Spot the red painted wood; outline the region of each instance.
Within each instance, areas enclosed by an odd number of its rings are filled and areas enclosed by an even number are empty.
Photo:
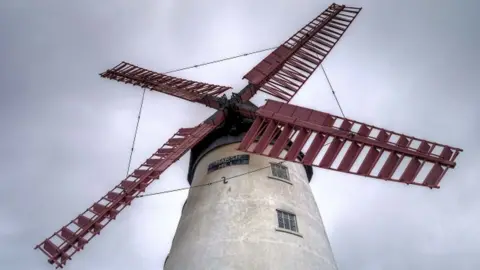
[[[39,249],[48,256],[50,262],[60,268],[64,266],[68,260],[96,235],[111,221],[139,194],[144,191],[146,187],[159,177],[161,172],[170,165],[178,158],[189,150],[215,128],[215,125],[202,124],[192,129],[182,129],[174,135],[175,147],[167,150],[168,151],[159,150],[149,159],[118,185],[76,218],[35,247]],[[164,158],[156,158],[156,156],[161,156]],[[157,164],[152,162],[157,160]]]
[[[285,157],[286,160],[295,160],[300,152],[302,148],[307,141],[310,134],[309,130],[304,129],[300,129],[299,133],[295,139],[295,140],[287,153]]]
[[[384,130],[382,128],[376,138],[376,139],[381,142],[387,142],[389,137],[388,133]]]
[[[362,149],[358,143],[352,142],[345,154],[345,155],[339,165],[338,170],[344,172],[349,172],[354,163],[354,162],[361,150]]]
[[[354,8],[333,4],[296,33],[258,64],[244,76],[252,86],[252,91],[256,92],[259,90],[283,100],[289,102],[323,61],[340,39],[361,10],[361,8]],[[241,96],[244,101],[248,100],[254,95],[250,92],[244,92]]]
[[[440,159],[441,158],[445,160],[450,160],[450,159],[452,156],[453,152],[451,148],[447,146],[445,146],[440,155]]]
[[[353,125],[353,122],[346,120],[344,120],[341,125],[340,128],[342,130],[346,131],[350,131]]]
[[[362,124],[358,132],[356,133],[359,135],[366,137],[370,134],[371,130],[367,125],[363,124]]]
[[[261,107],[257,111],[257,115],[268,119],[292,125],[298,128],[302,127],[317,132],[327,134],[359,143],[384,149],[388,151],[392,151],[409,156],[414,156],[432,162],[438,162],[443,165],[450,167],[455,167],[454,159],[446,160],[440,158],[439,155],[431,153],[423,153],[412,147],[400,147],[395,143],[388,141],[379,141],[377,137],[361,136],[361,134],[350,131],[345,131],[335,127],[318,123],[325,123],[327,118],[334,120],[329,122],[333,122],[337,119],[350,121],[357,124],[366,126],[365,130],[370,130],[374,129],[378,130],[382,130],[391,135],[405,136],[410,142],[415,141],[423,141],[417,138],[369,125],[351,119],[347,119],[322,112],[308,109],[310,112],[310,116],[308,120],[296,118],[294,113],[297,109],[302,110],[305,115],[305,108],[270,100],[268,100],[266,105]],[[434,144],[441,147],[445,147],[445,145],[440,144],[429,141],[425,141],[430,144]],[[450,147],[458,153],[462,149]]]
[[[429,151],[430,147],[431,146],[427,143],[429,142],[423,141],[422,141],[418,148],[418,151],[423,153],[427,153]]]
[[[268,123],[268,124],[260,139],[254,149],[254,153],[262,153],[265,149],[270,143],[275,132],[277,127],[276,123],[273,121],[272,121]]]
[[[400,160],[399,156],[396,153],[392,152],[391,151],[385,163],[379,173],[379,177],[382,178],[388,179],[391,178],[394,172],[394,170],[397,166],[397,162],[398,164]]]
[[[269,154],[270,157],[278,157],[281,153],[287,144],[292,131],[292,127],[287,125],[288,126],[284,126],[284,128],[281,132],[279,136],[276,140]]]
[[[336,137],[334,137],[333,141],[330,143],[326,152],[319,164],[320,167],[325,168],[330,168],[335,159],[335,158],[343,145],[342,140]]]
[[[219,97],[231,87],[223,86],[187,80],[170,76],[145,69],[126,62],[121,62],[120,64],[100,74],[101,77],[129,84],[136,85],[166,94],[178,97],[187,100],[201,103],[205,105],[217,109],[221,106],[215,98]]]
[[[308,165],[312,165],[319,152],[320,152],[326,141],[328,137],[329,136],[319,133],[317,133],[311,145],[308,150],[307,150],[303,159],[303,164]]]
[[[443,174],[446,169],[443,169],[439,164],[435,164],[426,177],[424,181],[425,186],[426,185],[433,186],[437,186],[440,181]]]
[[[438,188],[439,181],[447,170],[442,168],[455,168],[455,159],[461,149],[448,146],[402,134],[349,119],[289,104],[268,100],[266,104],[258,109],[256,113],[264,126],[273,124],[277,127],[285,127],[276,140],[270,131],[265,141],[274,146],[268,155],[262,151],[257,154],[280,158],[281,151],[285,149],[286,143],[292,134],[299,133],[283,160],[287,160],[329,169],[386,180],[424,186],[432,188]],[[437,164],[442,167],[434,166],[426,178],[413,182],[422,168],[426,163]],[[313,164],[329,137],[333,139],[319,164]],[[399,168],[403,158],[412,158],[407,166],[397,173],[401,175],[399,180],[392,178]],[[305,154],[302,158],[298,156],[305,143],[307,133],[314,138],[312,143],[305,150]],[[389,153],[384,163],[378,166],[379,171],[378,175],[371,175],[372,171],[376,166],[385,151]],[[249,152],[248,148],[254,142],[248,142],[244,139],[241,150]],[[339,157],[341,150],[346,142],[350,142],[349,148]],[[351,171],[353,164],[360,164],[359,169],[355,172]],[[336,159],[340,159],[338,168],[331,168]],[[361,154],[364,147],[370,148],[365,156]],[[252,129],[246,134],[255,134],[259,132]],[[351,131],[354,125],[359,127],[357,132]],[[341,122],[338,127],[333,126],[333,123]],[[398,140],[390,140],[394,134]],[[442,150],[438,149],[434,152],[435,147],[442,147]],[[420,145],[416,149],[413,145]],[[262,149],[267,146],[262,145]]]
[[[414,181],[417,174],[417,171],[419,171],[421,164],[421,162],[415,157],[411,159],[405,170],[400,178],[401,181],[407,183],[411,183]]]
[[[239,150],[243,150],[246,151],[249,146],[253,143],[256,138],[257,133],[263,122],[261,118],[257,118],[252,125],[247,133],[244,137],[240,145],[239,146]]]
[[[405,135],[401,135],[398,140],[396,144],[397,146],[402,147],[406,147],[408,145],[409,141]]]
[[[370,148],[358,171],[357,172],[358,174],[366,176],[369,176],[369,173],[373,168],[375,164],[375,162],[380,153],[381,152],[374,148],[376,147],[370,147]]]

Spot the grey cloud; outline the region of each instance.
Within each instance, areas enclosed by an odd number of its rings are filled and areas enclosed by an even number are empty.
[[[277,2],[252,0],[239,2],[215,1],[84,1],[76,3],[55,1],[24,1],[0,2],[0,79],[2,83],[0,105],[2,129],[0,138],[2,182],[0,193],[0,264],[8,269],[52,269],[40,252],[32,250],[33,246],[77,215],[112,187],[124,176],[141,93],[140,89],[101,79],[99,73],[123,60],[159,71],[164,71],[279,44],[331,3],[310,0]],[[480,114],[478,87],[480,34],[475,17],[480,6],[474,1],[359,1],[345,4],[363,6],[364,10],[325,62],[325,67],[348,117],[418,136],[464,148],[456,169],[447,173],[441,189],[431,190],[372,180],[316,169],[312,187],[324,219],[340,269],[475,269],[479,267],[478,191],[480,187],[476,165],[480,162],[477,135],[480,131],[477,118]],[[160,269],[169,250],[186,192],[141,199],[122,214],[69,263],[67,269]],[[212,113],[211,109],[148,91],[133,162],[136,166],[178,129],[195,125]],[[237,90],[246,83],[240,79],[264,54],[175,74],[192,79],[234,86]],[[292,102],[303,106],[340,114],[322,74],[318,71]],[[156,191],[186,186],[187,155],[169,169],[149,190]],[[259,105],[266,96],[260,95],[255,100]]]

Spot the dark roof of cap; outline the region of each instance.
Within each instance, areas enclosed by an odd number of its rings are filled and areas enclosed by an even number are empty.
[[[241,141],[253,122],[252,119],[244,117],[236,113],[231,110],[227,110],[227,117],[223,124],[209,134],[205,138],[192,148],[190,158],[188,173],[188,180],[190,184],[192,183],[194,172],[197,165],[201,158],[214,149],[218,147],[234,143],[237,143]],[[313,170],[311,166],[303,166],[305,167],[308,179],[310,181],[313,175]],[[304,153],[300,153],[299,156],[303,158]],[[248,106],[255,106],[251,102]],[[291,143],[289,141],[288,147]]]

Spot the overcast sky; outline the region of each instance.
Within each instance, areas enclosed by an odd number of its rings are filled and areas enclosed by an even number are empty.
[[[186,0],[48,1],[9,0],[0,2],[0,139],[2,183],[0,190],[0,265],[7,270],[53,269],[42,254],[33,247],[87,208],[121,180],[125,173],[141,95],[141,89],[100,78],[97,74],[125,60],[160,72],[278,45],[327,7],[331,2],[312,0],[257,1]],[[311,185],[324,220],[340,270],[387,269],[480,269],[480,179],[478,171],[480,144],[477,138],[480,131],[480,67],[480,27],[475,18],[480,7],[479,1],[350,0],[347,4],[365,8],[324,63],[347,117],[466,149],[459,157],[457,169],[448,172],[438,190],[380,181],[315,169]],[[101,269],[131,269],[146,270],[161,269],[170,247],[187,191],[140,199],[125,211],[68,264],[68,270]],[[137,166],[180,128],[194,126],[211,114],[214,110],[154,92],[147,92],[133,163]],[[258,55],[175,74],[182,77],[234,87],[237,91],[247,83],[241,77],[267,54]],[[297,105],[340,114],[322,73],[317,72],[292,102]],[[170,167],[148,191],[152,192],[189,186],[186,180],[189,154]],[[259,106],[266,96],[260,95],[254,100]]]

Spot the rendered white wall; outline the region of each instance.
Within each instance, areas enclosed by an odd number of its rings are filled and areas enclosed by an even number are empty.
[[[265,169],[229,180],[227,184],[221,183],[191,189],[185,205],[165,268],[169,270],[240,269],[260,269],[330,270],[337,269],[319,211],[310,188],[304,167],[299,164],[284,162],[289,170],[291,184],[270,178],[271,168]],[[277,160],[251,154],[249,164],[226,167],[207,174],[208,164],[222,158],[246,153],[235,150],[239,143],[235,143],[217,148],[210,152],[199,162],[194,175],[192,186],[220,180],[222,176],[229,177],[267,166],[272,162],[280,162]],[[300,236],[276,230],[278,225],[276,208],[296,214]]]

